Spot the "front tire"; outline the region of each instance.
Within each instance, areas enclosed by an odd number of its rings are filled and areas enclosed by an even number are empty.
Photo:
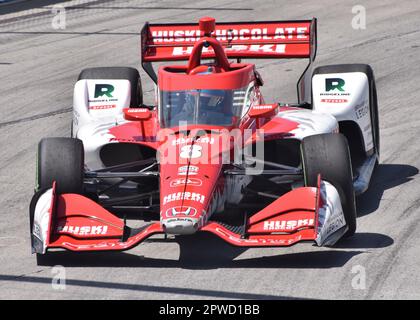
[[[348,230],[345,235],[346,237],[351,236],[356,232],[356,214],[355,195],[353,187],[353,179],[350,154],[347,139],[341,134],[331,133],[329,134],[322,134],[305,137],[302,142],[301,147],[301,152],[305,183],[306,186],[317,187],[317,182],[318,174],[321,174],[321,178],[331,183],[337,190],[339,194]]]
[[[71,138],[43,138],[38,145],[37,183],[37,190],[42,189],[48,189],[52,187],[53,181],[56,181],[57,187],[56,191],[58,194],[69,193],[74,193],[81,194],[83,190],[84,164],[84,150],[82,140]]]

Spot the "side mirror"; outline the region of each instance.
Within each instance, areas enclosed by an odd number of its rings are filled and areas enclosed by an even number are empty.
[[[252,106],[247,115],[251,118],[268,118],[273,116],[277,114],[278,110],[278,104],[268,104],[264,105],[256,105]]]
[[[124,118],[127,120],[136,121],[144,121],[149,119],[153,116],[150,110],[146,108],[124,108],[123,110],[124,114]]]

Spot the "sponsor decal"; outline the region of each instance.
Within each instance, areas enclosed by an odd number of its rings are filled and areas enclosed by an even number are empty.
[[[344,87],[345,83],[344,79],[338,78],[326,78],[325,81],[325,92],[320,94],[322,96],[329,96],[346,97],[350,96],[350,93],[346,92]],[[338,103],[335,101],[331,101],[335,99],[325,99],[326,100],[331,100],[329,101],[322,101],[325,102],[334,102]]]
[[[321,99],[321,102],[326,103],[346,103],[349,101],[346,99]]]
[[[365,101],[360,105],[356,106],[355,109],[356,117],[358,120],[366,116],[369,112],[369,110],[367,102]]]
[[[343,79],[339,78],[326,78],[325,81],[326,85],[326,89],[325,89],[327,92],[337,90],[342,92],[346,91],[344,89],[345,82]]]
[[[35,235],[38,239],[42,240],[42,237],[41,228],[38,223],[34,222],[33,229],[33,235]]]
[[[187,222],[194,223],[195,221],[196,220],[186,217],[180,217],[176,218],[173,218],[165,219],[164,223],[169,225],[170,224],[176,222]]]
[[[116,107],[115,103],[114,105],[103,105],[93,106],[89,106],[89,110],[100,110],[111,109],[116,108]]]
[[[346,223],[343,214],[339,214],[335,217],[333,217],[326,222],[325,224],[320,226],[322,228],[320,234],[321,239],[326,239],[332,234],[341,228],[346,225]]]
[[[333,92],[329,93],[320,93],[320,96],[335,96],[344,97],[348,97],[352,94],[345,92]]]
[[[67,225],[63,226],[59,226],[57,230],[59,232],[63,232],[72,234],[77,235],[103,235],[107,234],[108,228],[108,226],[70,226]]]
[[[214,144],[214,138],[206,137],[200,137],[196,139],[190,137],[188,138],[177,138],[177,139],[172,141],[172,145],[175,146],[182,144],[192,143],[194,141],[195,143],[199,143]]]
[[[195,178],[179,178],[172,180],[170,183],[170,187],[175,187],[187,185],[192,186],[201,186],[202,184],[202,180]]]
[[[199,168],[197,166],[193,166],[192,165],[188,166],[182,166],[178,168],[178,175],[187,175],[187,171],[188,173],[188,175],[197,175]]]
[[[176,206],[178,207],[173,207],[166,210],[166,216],[169,217],[175,217],[179,215],[193,217],[197,214],[197,210],[195,208],[191,207],[186,207]]]
[[[149,109],[145,108],[130,108],[124,111],[127,113],[144,113],[149,112]]]
[[[195,201],[203,204],[205,199],[205,196],[198,193],[192,192],[176,192],[178,193],[174,193],[164,196],[163,201],[163,205],[164,205],[170,202],[182,200],[191,201]]]
[[[308,39],[308,27],[287,27],[285,28],[279,27],[274,30],[266,28],[248,28],[236,29],[232,28],[215,30],[212,34],[217,40],[222,41],[247,40],[262,40],[291,39]],[[195,29],[191,30],[162,30],[152,31],[152,35],[154,43],[175,42],[194,42],[201,38],[201,34],[200,30]]]
[[[314,219],[301,219],[297,220],[286,220],[280,221],[282,220],[272,221],[264,221],[264,225],[262,229],[270,231],[283,230],[292,230],[296,228],[310,226],[314,226]]]
[[[94,98],[96,98],[103,97],[104,95],[109,98],[113,98],[112,93],[115,89],[116,88],[112,85],[108,84],[96,84],[95,87],[95,93]]]
[[[271,105],[256,105],[252,107],[255,110],[268,110],[273,109],[273,106]]]
[[[117,102],[118,100],[117,98],[114,98],[110,99],[89,99],[88,102],[91,103],[106,103]]]
[[[245,51],[261,53],[273,53],[284,54],[286,51],[286,44],[264,44],[260,45],[256,44],[257,45],[232,45],[231,47],[225,48],[224,52],[238,52]],[[192,52],[193,47],[174,47],[172,53],[173,56],[177,56],[190,55]],[[210,47],[203,47],[202,54],[210,53],[214,53],[213,49]]]

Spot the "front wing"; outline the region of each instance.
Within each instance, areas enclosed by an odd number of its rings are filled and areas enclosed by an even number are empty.
[[[290,246],[298,242],[307,241],[315,242],[319,246],[326,246],[335,244],[346,232],[347,228],[338,192],[333,186],[319,177],[318,182],[318,187],[301,187],[293,190],[280,197],[269,205],[249,218],[245,219],[243,226],[231,226],[221,222],[210,221],[198,231],[213,233],[232,245],[244,247],[267,247]],[[114,215],[89,198],[76,194],[56,194],[56,182],[51,189],[37,192],[34,196],[30,207],[32,251],[36,253],[45,254],[49,248],[62,248],[74,251],[127,250],[137,245],[154,234],[163,234],[164,232],[159,222],[150,223],[139,228],[131,228],[125,225],[124,221]]]

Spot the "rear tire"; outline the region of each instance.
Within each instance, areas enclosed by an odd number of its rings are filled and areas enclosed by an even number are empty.
[[[100,79],[119,80],[128,80],[131,85],[131,92],[130,107],[137,107],[142,106],[143,102],[143,97],[141,81],[139,73],[137,69],[129,67],[100,67],[96,68],[90,68],[82,70],[77,80],[87,79],[86,80]]]
[[[348,230],[345,235],[346,237],[354,234],[356,230],[356,214],[355,195],[353,187],[353,179],[350,154],[347,139],[341,134],[329,133],[331,134],[322,134],[305,137],[302,142],[301,147],[301,152],[305,183],[306,186],[317,187],[317,182],[318,174],[321,174],[321,178],[331,183],[337,190],[339,194]]]
[[[83,190],[84,164],[84,150],[82,140],[71,138],[43,138],[38,145],[37,183],[37,190],[42,189],[48,189],[52,187],[53,181],[56,181],[57,185],[56,191],[58,194],[67,193],[74,193],[81,194]]]

